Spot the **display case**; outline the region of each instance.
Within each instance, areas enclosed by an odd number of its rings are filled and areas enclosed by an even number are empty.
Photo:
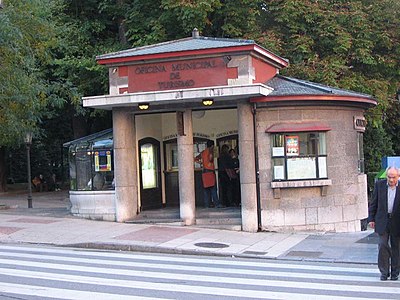
[[[114,186],[113,150],[113,141],[112,130],[108,129],[92,135],[66,143],[63,146],[68,148],[70,183],[70,191],[90,191],[113,190]]]

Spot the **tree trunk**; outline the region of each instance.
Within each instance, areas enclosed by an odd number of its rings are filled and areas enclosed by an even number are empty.
[[[119,40],[121,44],[126,45],[127,45],[126,30],[125,20],[123,16],[121,16],[117,18],[118,28]],[[117,0],[117,6],[119,6],[121,8],[124,4],[124,0]]]
[[[4,147],[0,147],[0,192],[6,192],[7,190],[7,179],[6,160],[6,152]]]
[[[72,119],[72,124],[74,139],[80,138],[89,134],[89,128],[88,123],[85,117],[80,115],[78,116],[73,116]]]

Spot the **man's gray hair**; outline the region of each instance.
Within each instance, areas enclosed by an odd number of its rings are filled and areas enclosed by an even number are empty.
[[[391,169],[395,170],[397,173],[398,174],[400,175],[400,169],[394,166],[388,166],[386,169],[386,173]]]

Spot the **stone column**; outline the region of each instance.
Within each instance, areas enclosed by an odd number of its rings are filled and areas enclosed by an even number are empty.
[[[180,215],[180,217],[185,225],[191,225],[195,224],[195,199],[194,176],[193,135],[192,120],[192,111],[188,109],[183,112],[177,112],[177,129],[178,135],[177,139],[178,151],[178,160],[179,182]]]
[[[137,215],[138,209],[138,189],[136,145],[136,138],[134,116],[132,112],[125,108],[113,108],[113,134],[114,156],[115,199],[116,213],[116,222],[123,222],[133,218]]]
[[[256,172],[255,153],[254,148],[255,144],[254,137],[254,132],[252,108],[250,104],[239,104],[237,109],[238,115],[239,150],[240,172],[241,193],[242,221],[242,231],[253,232],[258,231],[257,196],[256,187]]]

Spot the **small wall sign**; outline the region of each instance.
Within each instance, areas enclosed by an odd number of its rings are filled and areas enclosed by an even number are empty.
[[[367,123],[366,119],[364,117],[354,116],[354,129],[358,131],[364,132],[366,127]]]

